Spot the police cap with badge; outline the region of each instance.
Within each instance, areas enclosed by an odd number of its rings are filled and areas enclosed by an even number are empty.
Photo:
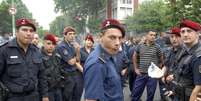
[[[55,46],[56,44],[56,42],[55,35],[51,34],[47,34],[44,36],[44,40],[48,40],[51,41]]]
[[[101,24],[101,30],[105,30],[111,28],[115,28],[119,29],[122,33],[123,38],[125,35],[125,30],[123,26],[120,22],[115,19],[108,19],[104,20]]]
[[[170,31],[169,30],[168,34],[174,34],[178,36],[182,36],[180,34],[180,28],[178,27],[172,27]]]
[[[182,20],[180,24],[180,28],[187,27],[193,29],[195,31],[201,31],[201,25],[200,24],[193,21],[191,20],[186,19]]]
[[[28,26],[32,27],[34,31],[36,31],[36,27],[32,21],[30,20],[32,19],[23,18],[19,18],[21,19],[17,19],[16,22],[16,28],[18,29],[22,26]]]

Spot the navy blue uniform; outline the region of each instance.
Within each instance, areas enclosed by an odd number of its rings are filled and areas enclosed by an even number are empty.
[[[82,95],[83,89],[83,78],[81,72],[80,72],[76,69],[75,65],[71,65],[67,62],[76,56],[76,52],[74,47],[71,44],[64,41],[62,41],[56,48],[56,52],[60,54],[61,58],[61,64],[65,72],[64,75],[65,82],[63,92],[64,101],[80,101]]]
[[[52,56],[47,55],[47,54],[44,50],[42,46],[42,51],[41,49],[43,62],[45,69],[45,75],[47,76],[48,86],[48,93],[49,101],[62,101],[62,95],[61,90],[63,78],[62,74],[61,69],[60,61],[61,57],[58,53],[53,52],[52,55]]]
[[[198,47],[201,47],[201,46],[200,42],[195,45],[188,51],[186,55],[183,56],[178,65],[175,75],[174,81],[172,83],[175,85],[173,89],[176,93],[175,98],[176,99],[180,101],[189,101],[189,99],[191,95],[191,93],[194,87],[194,85],[200,85],[201,83],[201,64],[201,48]]]
[[[24,51],[18,44],[15,37],[15,39],[14,39],[10,41],[5,45],[0,48],[0,68],[1,80],[8,88],[10,92],[7,101],[40,101],[40,99],[38,91],[40,91],[40,95],[43,96],[47,96],[47,90],[48,90],[47,86],[47,82],[44,73],[44,68],[42,64],[41,54],[40,53],[37,47],[31,44],[29,46],[26,53]]]
[[[121,78],[119,74],[116,69],[115,61],[114,57],[108,54],[101,46],[102,45],[98,45],[95,49],[89,56],[86,62],[85,63],[84,73],[85,99],[91,99],[101,101],[123,101],[123,92],[121,84]]]
[[[89,55],[94,49],[92,48],[90,51],[90,53],[87,52],[85,47],[82,47],[80,50],[80,54],[81,56],[80,61],[82,66],[83,66]]]

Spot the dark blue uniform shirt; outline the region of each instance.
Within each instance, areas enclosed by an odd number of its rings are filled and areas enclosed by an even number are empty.
[[[90,99],[102,101],[123,101],[123,93],[121,84],[121,80],[120,76],[116,70],[116,69],[113,59],[112,59],[113,57],[106,52],[101,46],[102,45],[98,45],[95,49],[89,56],[85,63],[84,73],[84,77],[85,95],[85,99]]]
[[[189,52],[195,56],[195,60],[194,58],[192,62],[191,63],[191,64],[193,75],[193,79],[194,85],[201,85],[201,42],[198,42],[197,44],[192,47],[189,51]]]
[[[68,61],[75,57],[76,56],[76,52],[74,46],[73,48],[73,44],[72,46],[71,44],[64,41],[62,41],[56,48],[56,52],[59,53],[62,58],[61,63],[61,65],[62,63],[65,71],[71,71],[69,72],[74,71],[76,71],[76,69],[75,65],[72,65],[68,64]]]
[[[47,96],[47,92],[48,88],[47,87],[47,83],[46,79],[44,75],[44,68],[42,64],[42,61],[41,54],[37,47],[31,44],[29,46],[26,53],[24,52],[22,48],[21,49],[17,43],[16,39],[13,39],[3,46],[1,46],[0,51],[0,73],[2,82],[7,86],[11,93],[26,93],[36,91],[41,91],[42,96]]]
[[[94,49],[92,48],[90,51],[90,53],[87,52],[85,47],[82,47],[80,50],[80,57],[81,55],[80,61],[83,66],[84,64],[87,59],[89,55]]]

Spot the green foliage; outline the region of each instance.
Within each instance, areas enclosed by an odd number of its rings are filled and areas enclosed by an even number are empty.
[[[85,33],[85,27],[88,26],[92,32],[96,32],[97,30],[97,24],[95,23],[99,22],[98,16],[98,12],[105,7],[105,0],[54,0],[55,4],[56,4],[55,9],[56,12],[61,12],[69,19],[64,19],[69,21],[65,21],[63,22],[68,22],[67,25],[70,25],[75,27],[78,33]],[[88,16],[89,18],[89,24],[86,24],[86,20]],[[76,17],[80,17],[82,19],[80,20],[76,19]],[[93,26],[91,26],[91,24],[96,24]],[[55,22],[53,22],[52,24],[53,26]]]
[[[8,32],[12,32],[12,28],[11,30],[12,26],[12,20],[11,22],[12,17],[9,15],[8,10],[9,7],[7,3],[6,2],[2,2],[0,6],[0,21],[1,19],[0,24],[0,34],[2,35],[4,33]]]
[[[168,7],[169,8],[171,9],[169,13],[170,13],[169,18],[170,16],[170,22],[171,20],[174,24],[175,25],[179,23],[179,21],[186,18],[186,19],[190,19],[197,22],[201,23],[201,7],[200,3],[201,5],[201,0],[166,0]]]
[[[150,30],[159,31],[165,30],[168,26],[169,28],[170,23],[168,22],[168,18],[166,16],[166,12],[168,11],[167,7],[163,1],[159,0],[154,0],[150,1],[146,1],[141,4],[139,8],[134,14],[133,16],[128,17],[128,19],[126,21],[127,26],[129,31],[136,31],[138,33],[145,32]]]
[[[127,26],[129,31],[133,31],[139,33],[144,32],[150,30],[161,31],[166,30],[171,27],[174,26],[178,25],[179,21],[185,18],[190,19],[199,23],[201,23],[201,0],[151,0],[149,1],[145,1],[140,5],[139,9],[135,12],[133,16],[128,17],[128,18],[126,21]]]
[[[2,34],[7,33],[11,33],[12,31],[12,16],[8,14],[10,13],[8,11],[9,7],[11,7],[11,0],[6,0],[2,1],[2,2],[0,6],[0,21],[1,19],[0,26],[0,31],[1,31],[0,33]],[[24,17],[28,18],[32,18],[32,14],[28,11],[27,7],[23,4],[21,0],[14,0],[14,3],[17,10],[17,12],[15,16],[15,20],[16,19]]]

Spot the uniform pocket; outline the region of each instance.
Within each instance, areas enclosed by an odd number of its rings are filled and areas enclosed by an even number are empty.
[[[20,59],[8,59],[7,62],[8,67],[7,70],[8,74],[10,77],[14,77],[15,78],[16,77],[20,77],[21,76],[23,71],[22,66],[22,60]]]

